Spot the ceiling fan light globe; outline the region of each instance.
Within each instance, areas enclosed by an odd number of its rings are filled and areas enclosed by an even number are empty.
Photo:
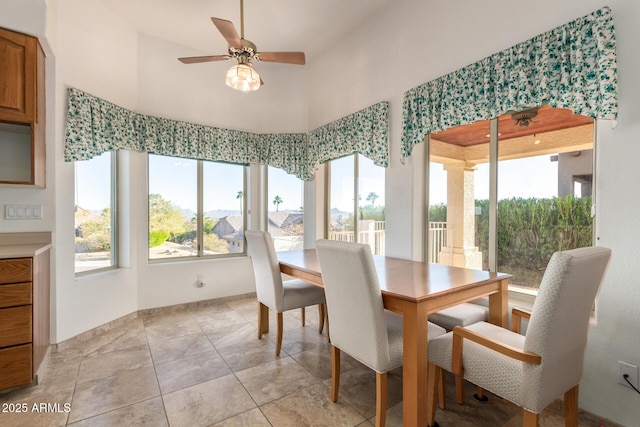
[[[261,85],[261,81],[258,72],[253,68],[245,64],[238,64],[233,66],[227,71],[226,80],[226,84],[230,87],[234,89],[247,92],[248,91],[254,91],[259,89]]]

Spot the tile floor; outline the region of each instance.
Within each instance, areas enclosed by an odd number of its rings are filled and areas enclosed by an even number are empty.
[[[317,311],[315,307],[307,309],[307,327],[301,327],[299,310],[285,313],[285,330],[281,357],[275,357],[275,315],[271,313],[271,332],[261,340],[257,339],[257,311],[255,298],[139,317],[83,342],[52,353],[38,385],[0,394],[0,426],[172,426],[372,426],[375,420],[375,374],[343,353],[340,398],[336,404],[329,400],[330,374],[330,349],[325,336],[317,333]],[[491,395],[489,403],[481,404],[472,400],[461,406],[454,403],[452,378],[448,377],[447,411],[438,410],[437,417],[440,426],[496,426],[515,427],[521,424],[520,411],[513,405]],[[390,372],[387,426],[402,426],[401,370]],[[562,405],[558,402],[546,409],[541,419],[541,427],[563,426]],[[581,412],[580,427],[616,425]],[[473,395],[473,387],[468,385],[467,397]]]

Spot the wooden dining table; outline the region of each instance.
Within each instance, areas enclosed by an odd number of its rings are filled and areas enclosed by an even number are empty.
[[[427,365],[428,337],[427,319],[429,314],[457,304],[486,296],[489,296],[489,322],[506,327],[508,315],[508,281],[512,276],[508,274],[441,265],[384,256],[373,256],[378,277],[385,309],[401,314],[403,318],[403,425],[409,427],[418,426],[423,427],[427,425]],[[315,249],[277,252],[281,272],[290,276],[302,279],[320,286],[324,285]]]

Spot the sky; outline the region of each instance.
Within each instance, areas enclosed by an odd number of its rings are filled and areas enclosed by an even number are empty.
[[[74,163],[75,169],[75,188],[76,204],[82,208],[92,211],[100,211],[109,206],[110,206],[110,178],[109,169],[111,152],[107,152],[88,161],[78,161]]]
[[[549,161],[549,155],[539,157],[502,161],[499,168],[499,199],[515,197],[552,197],[557,195],[557,162]],[[150,193],[159,193],[183,209],[196,210],[196,160],[150,155]],[[237,198],[238,191],[242,191],[242,166],[205,162],[204,179],[205,186],[204,205],[205,212],[216,209],[240,210],[240,202]],[[109,188],[108,173],[110,153],[106,153],[89,161],[76,162],[76,191],[79,207],[97,212],[109,205]],[[296,177],[276,168],[269,167],[268,189],[269,211],[275,210],[272,200],[277,194],[283,201],[279,206],[280,211],[290,210],[297,211],[303,204],[303,182]],[[331,207],[348,212],[353,211],[353,155],[332,162]],[[378,195],[374,205],[383,206],[385,201],[384,169],[376,166],[367,158],[360,156],[359,163],[361,204],[369,204],[365,197],[373,191]],[[430,167],[429,204],[446,204],[446,173],[440,164],[432,163]],[[475,199],[488,199],[489,184],[488,164],[480,164],[475,174]]]
[[[500,161],[498,169],[498,200],[516,197],[522,197],[549,198],[558,195],[558,162],[550,162],[550,154],[536,157]],[[430,205],[441,204],[446,204],[447,190],[446,172],[440,163],[430,163],[430,182],[429,201]],[[475,174],[474,190],[476,200],[489,200],[489,163],[479,164]]]
[[[353,211],[354,187],[354,156],[348,156],[331,162],[331,198],[330,205],[331,209],[335,208],[341,211],[349,212]],[[375,206],[385,206],[385,179],[384,168],[374,165],[373,161],[359,154],[359,172],[360,204],[367,205],[372,202],[366,200],[368,195],[373,192],[378,196],[374,203]]]
[[[153,155],[149,155],[149,193],[158,193],[181,208],[197,211],[197,160],[182,159]],[[239,191],[243,191],[243,170],[242,166],[219,163],[205,162],[203,174],[204,178],[204,191],[203,200],[205,212],[217,209],[240,210],[241,206],[240,201],[237,197]],[[110,153],[105,153],[89,161],[76,162],[76,196],[78,206],[93,211],[100,211],[109,205],[109,191],[110,187],[108,176]],[[279,169],[269,167],[268,189],[269,193],[269,210],[275,210],[272,200],[277,194],[282,200],[278,210],[293,210],[298,211],[303,204],[303,185],[301,180]]]

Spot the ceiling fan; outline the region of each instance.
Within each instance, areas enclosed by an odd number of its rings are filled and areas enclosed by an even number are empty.
[[[244,38],[244,0],[240,0],[241,31],[239,36],[232,22],[227,20],[211,17],[213,23],[229,44],[228,55],[217,55],[177,58],[183,63],[188,64],[236,59],[237,63],[228,70],[226,77],[226,84],[234,89],[242,91],[251,91],[259,89],[263,82],[254,66],[252,61],[276,62],[301,65],[305,64],[305,52],[258,52],[255,44]]]
[[[511,114],[513,120],[521,127],[528,127],[530,123],[534,122],[532,119],[537,116],[538,112],[538,106],[533,108],[517,112]]]

